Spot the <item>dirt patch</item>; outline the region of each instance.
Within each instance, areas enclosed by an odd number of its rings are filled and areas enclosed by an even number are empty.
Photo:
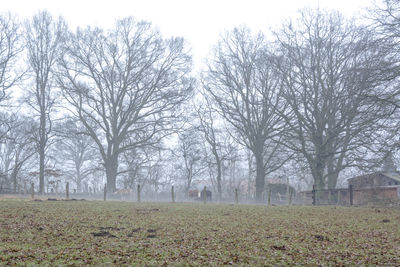
[[[132,229],[131,233],[127,234],[127,237],[133,237],[134,233],[136,233],[142,230],[140,229],[142,228],[134,228],[136,229]]]
[[[149,209],[137,208],[133,210],[136,212],[134,213],[141,214],[147,214],[160,211],[160,209],[156,208]]]
[[[285,245],[275,245],[271,246],[272,249],[277,250],[285,251],[287,248],[286,249]]]
[[[95,237],[103,237],[116,238],[116,236],[107,231],[102,231],[98,232],[92,232],[91,234]]]
[[[315,238],[319,241],[328,241],[330,240],[326,237],[321,235],[314,235]]]
[[[100,227],[98,228],[102,231],[108,230],[112,230],[119,231],[124,229],[126,228],[120,228],[114,227],[108,226],[110,227]]]

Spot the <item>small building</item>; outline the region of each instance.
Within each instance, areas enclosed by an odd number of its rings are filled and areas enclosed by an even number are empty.
[[[391,186],[400,185],[400,173],[398,172],[376,172],[374,173],[369,174],[353,177],[348,180],[349,184],[353,185],[354,188],[370,188],[374,187]]]
[[[400,172],[395,171],[389,172],[380,171],[351,178],[348,180],[349,184],[353,186],[354,194],[354,204],[363,204],[376,201],[398,201],[400,198]]]

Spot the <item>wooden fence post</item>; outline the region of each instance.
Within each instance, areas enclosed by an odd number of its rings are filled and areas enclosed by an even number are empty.
[[[104,201],[106,201],[107,189],[107,182],[104,186]]]
[[[330,206],[331,202],[331,189],[328,189],[328,203]]]
[[[171,189],[171,193],[172,203],[175,203],[175,199],[174,186],[172,186]]]
[[[239,203],[238,194],[238,190],[239,189],[235,188],[235,204],[238,204]]]
[[[292,196],[293,192],[291,189],[289,192],[289,198],[288,205],[291,205],[292,203]]]
[[[34,192],[35,194],[34,189],[34,183],[31,183],[31,198],[34,199]]]
[[[68,201],[69,197],[69,182],[67,182],[66,185],[66,198]]]
[[[341,205],[341,190],[338,190],[337,195],[337,204],[340,205]]]
[[[349,185],[349,195],[350,205],[353,205],[353,187],[350,183]]]
[[[141,202],[140,191],[140,184],[138,184],[137,189],[137,202],[140,203]]]
[[[315,185],[313,185],[312,194],[312,205],[316,205],[316,194]]]
[[[206,186],[204,186],[203,193],[203,201],[205,205],[207,201],[207,197]]]

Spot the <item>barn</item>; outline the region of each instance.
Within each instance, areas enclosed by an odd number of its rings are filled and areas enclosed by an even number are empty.
[[[365,188],[380,187],[391,186],[400,185],[400,173],[398,172],[374,172],[376,173],[367,174],[351,178],[348,180],[349,184],[353,185],[354,188]]]
[[[354,195],[354,204],[363,204],[378,201],[398,201],[400,198],[400,172],[384,172],[376,172],[355,177],[348,179],[349,185],[353,185]]]

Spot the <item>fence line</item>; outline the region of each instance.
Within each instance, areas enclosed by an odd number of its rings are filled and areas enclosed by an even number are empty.
[[[355,188],[350,184],[348,188],[328,189],[317,189],[314,185],[312,190],[295,193],[291,191],[285,194],[271,191],[270,189],[263,192],[262,201],[257,203],[270,206],[273,205],[357,205],[381,203],[384,204],[398,201],[400,194],[397,193],[397,187]],[[137,186],[136,192],[127,190],[127,193],[117,194],[107,192],[107,184],[104,185],[104,192],[90,193],[78,193],[69,191],[69,183],[66,183],[65,193],[53,194],[46,193],[38,197],[48,197],[80,199],[105,200],[117,200],[137,202],[147,201],[154,202],[162,201],[167,202],[195,202],[202,203],[212,202],[211,196],[211,192],[205,188],[201,190],[198,196],[190,198],[187,194],[176,192],[173,185],[170,192],[162,192],[158,194],[149,194],[142,191],[140,186]],[[249,204],[256,202],[248,199],[244,195],[240,195],[240,190],[236,187],[233,194],[221,200],[215,201],[217,203]],[[36,197],[33,183],[31,183],[30,192],[25,191],[8,195],[13,195],[29,197],[29,193],[32,199]]]

